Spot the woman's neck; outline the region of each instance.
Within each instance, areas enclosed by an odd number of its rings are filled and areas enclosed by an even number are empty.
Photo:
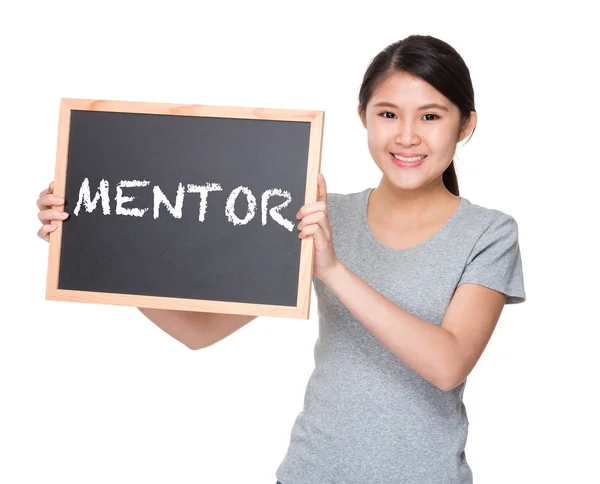
[[[372,192],[369,203],[370,210],[386,218],[393,223],[399,223],[404,225],[419,224],[438,218],[440,213],[444,213],[456,207],[459,202],[459,198],[446,189],[441,178],[437,181],[415,190],[402,190],[392,185],[386,177],[382,177],[378,187]]]

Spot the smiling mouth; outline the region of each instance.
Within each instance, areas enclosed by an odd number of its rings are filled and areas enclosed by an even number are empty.
[[[399,154],[392,153],[393,157],[396,159],[406,163],[411,163],[420,161],[425,158],[426,158],[427,155],[419,155],[410,157],[406,157],[398,155]]]

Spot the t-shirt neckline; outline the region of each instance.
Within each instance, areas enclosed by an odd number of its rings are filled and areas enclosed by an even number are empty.
[[[369,198],[371,193],[375,188],[368,188],[363,193],[361,208],[361,220],[364,230],[367,234],[368,238],[379,248],[385,251],[398,254],[418,250],[427,246],[442,236],[455,222],[467,202],[467,200],[461,196],[459,205],[452,215],[437,232],[422,242],[412,247],[400,249],[395,249],[387,246],[381,243],[372,232],[368,223],[367,211]]]

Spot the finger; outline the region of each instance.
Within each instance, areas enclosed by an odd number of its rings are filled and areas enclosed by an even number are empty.
[[[49,234],[53,232],[57,229],[58,225],[51,225],[45,224],[47,225],[44,225],[38,230],[37,235],[44,240],[49,241]]]
[[[43,223],[49,223],[53,221],[62,221],[68,218],[69,214],[58,210],[51,209],[43,210],[38,212],[38,216],[39,220]]]
[[[42,196],[37,200],[37,207],[41,210],[53,207],[51,206],[61,205],[64,203],[64,199],[55,195],[51,194],[46,195]]]
[[[317,224],[312,224],[307,226],[306,226],[300,231],[299,238],[305,238],[309,236],[312,236],[317,237],[320,233],[324,238],[324,234],[322,228]]]
[[[327,188],[325,179],[323,174],[319,172],[318,179],[318,196],[317,200],[320,201],[326,202],[327,200]]]
[[[304,227],[300,233],[298,238],[304,239],[304,238],[312,236],[315,242],[315,245],[318,250],[322,250],[326,248],[330,242],[329,241],[320,225],[316,224],[311,224],[311,225]]]
[[[328,210],[327,205],[324,201],[317,201],[315,202],[311,202],[302,206],[296,215],[296,219],[301,219],[307,215],[314,212],[318,211],[322,211],[328,214]]]
[[[330,222],[326,214],[322,211],[318,211],[308,215],[303,218],[298,225],[298,230],[303,230],[301,229],[311,224],[316,224],[320,225],[328,239],[332,238],[331,237],[331,233]]]
[[[41,197],[45,195],[51,193],[49,194],[53,193],[54,183],[55,182],[51,181],[48,187],[41,192],[40,191],[39,197]]]

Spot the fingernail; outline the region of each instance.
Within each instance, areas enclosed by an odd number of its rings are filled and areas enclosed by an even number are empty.
[[[68,213],[64,212],[62,212],[60,216],[62,217],[60,218],[66,218],[68,217]]]

